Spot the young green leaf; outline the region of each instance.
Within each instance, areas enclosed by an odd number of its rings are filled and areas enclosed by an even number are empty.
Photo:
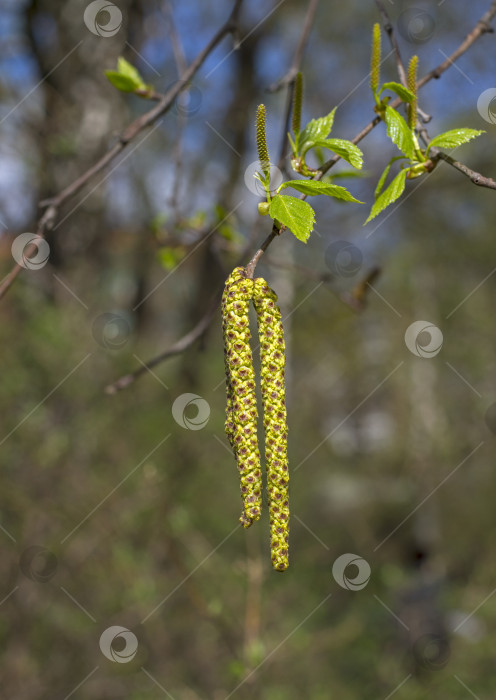
[[[270,216],[289,228],[294,235],[301,241],[305,243],[308,239],[312,230],[315,219],[315,213],[312,207],[306,202],[294,197],[286,195],[277,195],[271,200],[270,207]]]
[[[118,72],[122,75],[126,76],[132,79],[138,84],[145,85],[142,77],[136,68],[125,59],[121,55],[118,59],[117,68]]]
[[[302,156],[319,141],[326,139],[332,129],[336,107],[327,116],[317,119],[311,120],[300,134],[299,144]]]
[[[105,71],[105,74],[109,81],[119,90],[125,92],[133,92],[137,90],[145,90],[149,87],[145,83],[138,70],[122,57],[118,57],[117,71]]]
[[[135,80],[116,71],[106,70],[105,74],[110,83],[119,90],[123,92],[134,92],[137,90],[142,88],[141,84],[136,82]]]
[[[396,110],[389,106],[385,107],[385,119],[387,126],[387,134],[404,155],[411,159],[415,158],[415,146],[412,134],[405,120]]]
[[[361,169],[363,165],[363,153],[357,146],[348,140],[340,139],[326,139],[317,142],[317,146],[329,149],[338,155],[355,168]]]
[[[405,102],[410,103],[415,99],[415,95],[409,89],[405,87],[401,84],[393,81],[394,82],[387,82],[382,85],[379,95],[385,90],[388,89],[396,94]]]
[[[386,178],[389,173],[392,164],[391,160],[387,165],[380,177],[375,190],[374,193],[374,198],[377,200],[384,186]]]
[[[407,170],[401,170],[392,181],[386,190],[385,189],[376,200],[364,225],[374,218],[388,206],[399,198],[405,189],[405,183],[407,172]]]
[[[429,145],[427,152],[428,153],[431,147],[451,149],[461,145],[477,137],[486,132],[469,128],[460,128],[445,132],[433,138]]]
[[[388,174],[392,165],[394,162],[403,158],[403,156],[399,156],[391,159],[383,172],[380,177],[374,193],[375,200],[377,199],[383,188]]]
[[[347,189],[341,186],[314,180],[295,180],[284,182],[280,189],[290,187],[302,193],[310,196],[319,195],[325,195],[334,197],[346,201],[359,203],[363,203],[353,197]]]

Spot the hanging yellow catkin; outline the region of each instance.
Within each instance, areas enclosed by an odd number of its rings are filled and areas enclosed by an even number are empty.
[[[288,434],[285,395],[285,346],[281,314],[277,304],[277,296],[263,278],[256,278],[254,282],[253,300],[257,315],[261,363],[261,388],[264,412],[265,444],[265,454],[267,473],[267,485],[270,521],[271,559],[273,567],[280,572],[286,570],[289,564],[288,552],[289,544],[289,496],[288,492],[289,472],[287,453],[287,438]]]
[[[225,429],[235,456],[240,476],[243,510],[240,521],[246,529],[259,519],[261,511],[262,483],[259,451],[257,437],[257,405],[255,389],[255,378],[250,341],[251,336],[248,315],[249,303],[253,295],[253,280],[246,278],[244,268],[239,267],[234,270],[226,281],[222,301],[222,309],[225,361],[227,385],[227,401]]]
[[[285,347],[282,322],[276,294],[261,277],[254,280],[247,278],[244,268],[239,267],[234,270],[226,281],[222,301],[222,309],[227,390],[227,400],[225,428],[235,456],[240,474],[243,509],[240,521],[247,528],[260,517],[262,485],[259,452],[257,438],[257,409],[252,351],[250,347],[249,302],[253,301],[257,315],[261,363],[261,389],[264,415],[265,449],[270,526],[271,557],[272,565],[277,571],[285,571],[289,564],[288,553],[289,531],[289,503],[288,492],[289,474],[287,454],[287,423],[285,397]]]

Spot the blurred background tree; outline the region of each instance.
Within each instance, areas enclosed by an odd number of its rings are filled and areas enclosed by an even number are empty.
[[[267,516],[247,532],[237,525],[240,503],[235,463],[224,435],[224,372],[220,318],[211,305],[232,267],[246,262],[271,230],[257,212],[258,196],[245,183],[245,172],[256,159],[254,119],[257,104],[267,103],[270,150],[277,153],[283,134],[288,89],[270,90],[291,68],[309,6],[292,0],[269,4],[254,0],[240,4],[234,36],[227,33],[165,114],[135,138],[111,164],[60,206],[48,236],[49,262],[39,270],[23,270],[1,302],[2,382],[1,621],[3,695],[21,700],[49,698],[300,698],[489,698],[493,696],[496,573],[491,548],[495,534],[493,452],[496,429],[495,331],[490,308],[495,292],[494,192],[476,186],[445,163],[409,186],[398,204],[363,228],[380,172],[395,152],[382,123],[363,140],[366,177],[343,181],[367,206],[318,201],[316,230],[306,247],[287,232],[273,242],[256,269],[278,293],[286,328],[292,519],[289,570],[281,576],[270,567]],[[160,94],[176,88],[187,67],[230,16],[233,0],[212,3],[133,0],[101,3],[93,33],[83,17],[89,3],[5,0],[0,7],[1,112],[0,117],[0,253],[3,273],[9,276],[12,243],[19,233],[38,230],[39,202],[56,195],[119,143],[126,126],[154,104],[114,89],[105,76],[123,55]],[[301,63],[306,82],[303,121],[326,114],[338,104],[334,135],[352,139],[375,115],[368,82],[371,27],[383,19],[374,2],[319,3]],[[496,133],[490,104],[485,117],[477,107],[480,94],[494,86],[494,35],[485,32],[452,67],[420,90],[420,108],[433,117],[427,127],[431,136],[459,125],[487,131],[459,155],[470,168],[491,177]],[[495,2],[393,2],[388,9],[404,61],[417,52],[420,77],[447,59]],[[443,348],[431,359],[415,356],[404,343],[407,327],[422,320],[441,329]],[[196,328],[196,340],[116,393],[105,392],[121,375],[128,376]],[[196,409],[175,421],[172,403],[187,392],[199,396],[207,419],[200,430],[188,430]],[[113,625],[127,628],[132,636],[117,637],[105,658],[101,634]],[[384,79],[398,80],[393,52],[382,66]],[[340,579],[338,557],[356,554]],[[346,588],[368,568],[371,573],[355,591]],[[340,161],[332,175],[350,170]],[[384,56],[391,51],[383,31]]]

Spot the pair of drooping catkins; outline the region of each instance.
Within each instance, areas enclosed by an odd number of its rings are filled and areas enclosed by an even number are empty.
[[[270,519],[271,559],[274,570],[285,571],[288,566],[289,509],[288,490],[289,474],[287,454],[287,426],[285,396],[285,347],[281,314],[277,304],[277,296],[263,278],[248,279],[244,268],[238,266],[226,281],[222,301],[222,309],[227,385],[227,403],[225,428],[235,456],[240,476],[243,507],[240,521],[246,529],[260,518],[262,503],[262,475],[257,435],[257,420],[258,416],[254,367],[250,344],[249,307],[252,301],[257,315],[261,363],[260,380],[264,417],[265,441],[265,456],[267,471],[267,488]]]

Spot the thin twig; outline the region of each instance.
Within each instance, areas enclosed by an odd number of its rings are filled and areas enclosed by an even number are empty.
[[[293,104],[294,86],[294,79],[293,82],[289,83],[287,87],[285,109],[284,113],[283,126],[281,132],[281,137],[279,155],[279,159],[277,163],[277,167],[285,171],[287,177],[287,171],[285,167],[285,163],[287,151],[288,139],[288,134]]]
[[[246,540],[246,545],[248,550],[246,558],[246,570],[247,578],[246,603],[244,617],[244,648],[245,672],[251,671],[253,665],[253,650],[255,643],[259,640],[262,615],[261,613],[262,605],[262,593],[264,577],[264,568],[260,551],[260,545],[258,540],[248,537]],[[256,678],[252,676],[252,682]]]
[[[44,238],[46,232],[52,229],[57,216],[58,211],[56,207],[51,204],[46,210],[38,223],[36,234],[39,237]],[[4,278],[0,284],[0,299],[4,296],[19,274],[25,268],[17,263]],[[36,244],[30,244],[23,252],[24,256],[27,258],[38,249],[37,248]]]
[[[319,0],[310,0],[299,41],[293,57],[291,65],[286,74],[279,80],[267,88],[267,92],[272,93],[278,91],[283,87],[294,83],[295,78],[300,68],[303,56],[313,24]]]
[[[449,155],[441,151],[436,152],[437,149],[433,148],[432,151],[432,160],[439,159],[444,161],[463,174],[470,179],[471,182],[475,185],[491,189],[496,190],[496,181],[473,170],[464,164],[456,160]]]
[[[245,267],[246,275],[249,278],[253,278],[256,267],[260,259],[269,246],[276,236],[280,235],[282,228],[279,231],[274,222],[271,232],[267,237],[260,247],[253,256],[249,262]]]
[[[351,292],[341,291],[335,288],[334,284],[336,280],[336,276],[329,272],[322,273],[294,263],[284,263],[270,258],[265,261],[269,266],[274,267],[293,270],[304,276],[316,281],[326,284],[331,291],[346,305],[350,307],[354,312],[359,312],[363,311],[366,305],[367,295],[370,287],[370,283],[376,279],[380,273],[380,269],[376,266],[372,267],[360,281],[354,287]]]
[[[105,388],[105,393],[110,394],[114,394],[121,390],[126,388],[150,369],[170,358],[183,352],[191,346],[205,334],[216,312],[220,302],[222,291],[221,289],[215,296],[210,307],[194,328],[173,345],[152,359],[143,364],[144,365],[133,372],[122,377],[115,382]],[[274,224],[273,230],[261,247],[255,254],[246,268],[247,276],[253,277],[254,270],[259,259],[272,240],[279,232]],[[249,265],[253,265],[250,269],[251,274],[248,274]]]
[[[408,82],[406,70],[402,59],[399,47],[394,30],[394,28],[388,13],[381,0],[375,0],[384,22],[384,28],[389,37],[390,43],[394,53],[400,82],[406,87],[408,87]],[[423,123],[429,123],[433,117],[425,113],[417,104],[417,113]]]
[[[163,99],[163,94],[159,93],[154,90],[142,89],[138,89],[133,93],[138,96],[146,99],[152,101],[159,101]]]
[[[231,19],[234,9],[231,16],[189,66],[181,77],[165,94],[156,106],[133,121],[120,136],[117,144],[109,151],[92,167],[57,195],[41,203],[41,206],[53,205],[58,207],[64,201],[75,194],[91,179],[102,170],[123,151],[126,146],[140,133],[155,122],[168,111],[179,94],[188,87],[189,83],[209,55],[226,35],[232,32],[234,28]],[[236,0],[236,6],[240,4],[243,0]]]
[[[479,186],[491,189],[496,189],[496,181],[489,177],[484,176],[480,173],[473,170],[464,164],[458,161],[451,156],[434,147],[429,152],[430,160],[433,164],[432,169],[439,160],[442,160],[469,178],[471,182],[477,186]],[[431,140],[425,126],[418,131],[425,145],[428,146]]]
[[[402,59],[398,43],[394,32],[394,28],[386,9],[381,0],[375,0],[378,8],[383,18],[384,28],[387,34],[394,53],[399,77],[402,84],[407,88],[407,74]]]
[[[267,90],[270,92],[274,92],[285,85],[287,86],[285,113],[281,136],[281,141],[279,154],[278,167],[282,168],[285,160],[287,145],[287,135],[289,128],[293,99],[295,78],[300,69],[302,61],[314,20],[319,0],[311,0],[308,7],[301,35],[289,69],[283,78]]]
[[[114,394],[121,390],[126,388],[141,376],[157,365],[169,358],[182,353],[202,337],[207,330],[216,312],[220,302],[220,295],[218,292],[215,296],[210,306],[207,311],[194,328],[166,350],[154,358],[148,361],[135,371],[122,377],[115,382],[105,388],[105,393],[110,394]]]
[[[460,45],[444,62],[421,78],[417,84],[417,88],[423,87],[427,82],[433,79],[438,79],[447,69],[451,67],[456,60],[468,50],[479,37],[486,33],[491,33],[495,31],[489,24],[496,14],[496,0],[493,0],[490,8],[477,23],[472,31],[467,35],[465,39]]]
[[[179,213],[178,209],[179,193],[181,184],[183,137],[187,122],[187,115],[181,107],[181,97],[178,97],[177,137],[175,142],[173,155],[174,163],[175,175],[173,179],[172,193],[170,199],[170,205],[174,213],[176,220]],[[169,28],[169,34],[178,76],[178,80],[184,74],[187,68],[187,62],[181,41],[176,28],[172,8],[169,1],[166,5],[166,11]],[[184,94],[187,98],[187,89]]]

